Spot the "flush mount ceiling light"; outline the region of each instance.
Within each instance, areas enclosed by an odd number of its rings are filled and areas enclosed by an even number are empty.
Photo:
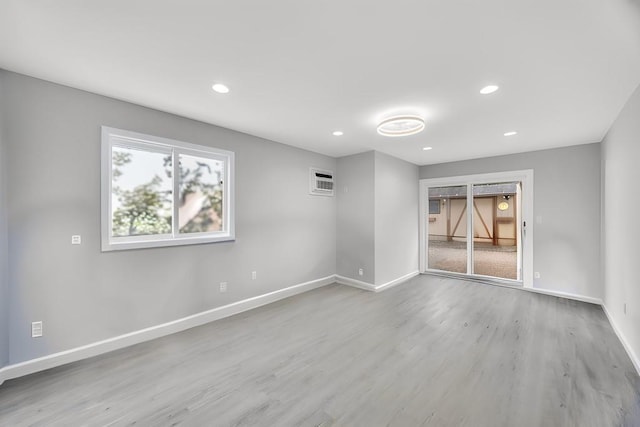
[[[212,88],[213,90],[218,93],[225,94],[229,92],[229,88],[225,85],[220,83],[217,83],[212,86]]]
[[[516,135],[518,133],[515,131],[512,131],[504,133],[504,136],[507,137]]]
[[[430,150],[433,148],[429,146],[425,147],[423,147],[423,150],[426,151]]]
[[[343,134],[343,132],[341,131],[334,131],[332,134],[335,136],[342,136]]]
[[[397,116],[386,119],[379,123],[377,127],[377,131],[380,135],[392,137],[408,136],[421,132],[425,127],[424,119],[418,116],[408,115],[401,116]]]
[[[480,90],[480,93],[486,95],[486,94],[490,94],[496,92],[499,88],[498,86],[494,85],[489,85],[487,86],[486,86]]]

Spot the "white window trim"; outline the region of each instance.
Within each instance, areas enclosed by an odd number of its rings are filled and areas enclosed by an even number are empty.
[[[235,160],[234,153],[230,151],[188,143],[180,141],[123,130],[102,125],[101,160],[101,230],[102,252],[109,251],[199,244],[230,241],[235,240],[235,179],[234,175],[235,167]],[[178,217],[177,213],[178,207],[174,202],[172,220],[172,233],[159,235],[116,237],[111,237],[112,223],[112,176],[112,146],[132,148],[148,147],[157,152],[165,152],[173,155],[173,188],[174,200],[178,192],[177,168],[178,168],[177,156],[181,154],[204,157],[223,161],[225,165],[223,183],[223,225],[225,229],[221,231],[202,233],[179,233],[177,225]]]

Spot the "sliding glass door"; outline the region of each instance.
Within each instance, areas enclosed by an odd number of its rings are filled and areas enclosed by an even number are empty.
[[[506,173],[478,175],[443,179],[429,179],[421,181],[421,271],[447,273],[484,277],[488,279],[529,286],[532,282],[526,274],[530,274],[530,270],[523,267],[532,264],[532,239],[526,237],[527,218],[532,213],[532,170]]]
[[[466,273],[468,260],[467,253],[467,223],[466,219],[467,203],[467,186],[451,186],[449,187],[437,187],[429,188],[429,230],[428,237],[429,241],[428,262],[429,269],[460,273]]]
[[[472,274],[515,280],[519,280],[521,272],[519,268],[521,255],[520,237],[517,232],[516,222],[519,193],[520,182],[507,182],[509,183],[486,184],[473,184],[473,219],[474,229],[473,262]]]

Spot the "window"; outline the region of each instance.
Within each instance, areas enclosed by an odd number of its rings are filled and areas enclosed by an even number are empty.
[[[433,200],[429,200],[429,214],[440,214],[440,199],[435,199]]]
[[[101,187],[102,205],[102,251],[208,243],[234,240],[234,216],[233,181],[234,153],[228,151],[171,140],[102,126],[102,183]]]

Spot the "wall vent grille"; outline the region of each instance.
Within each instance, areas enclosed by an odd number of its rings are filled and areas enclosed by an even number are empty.
[[[334,179],[333,172],[331,171],[314,168],[310,168],[309,183],[309,193],[313,195],[332,196],[334,195]]]

